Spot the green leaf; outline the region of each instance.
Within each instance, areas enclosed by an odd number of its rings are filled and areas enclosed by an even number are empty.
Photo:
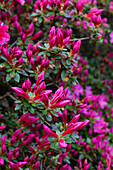
[[[11,77],[13,78],[15,76],[15,72],[13,71],[11,72],[10,73]]]
[[[30,133],[30,129],[24,129],[25,133],[28,134]]]
[[[64,79],[65,78],[67,73],[66,74],[66,70],[63,70],[61,74],[61,77],[63,81]]]
[[[29,109],[30,112],[33,113],[35,112],[34,108],[31,106]]]
[[[75,133],[72,133],[72,138],[75,140],[80,137]]]
[[[23,110],[23,114],[26,114],[28,111],[29,110]]]
[[[58,135],[62,134],[61,133],[57,128],[56,133]]]
[[[21,108],[22,104],[19,105],[18,103],[15,108],[15,110],[19,110]]]
[[[74,139],[73,139],[69,137],[70,138],[66,139],[66,143],[70,143],[74,142]]]
[[[47,121],[51,122],[52,120],[52,116],[50,115],[47,116]]]
[[[14,80],[17,82],[21,81],[20,80],[20,76],[17,72],[14,77]]]
[[[40,17],[39,19],[38,17],[38,22],[41,23],[43,19]]]
[[[24,70],[18,71],[20,70],[16,71],[20,74],[25,75],[23,76],[28,76],[28,75]]]
[[[66,60],[66,64],[69,65],[71,65],[71,61],[70,60]]]
[[[21,103],[21,101],[20,100],[16,100],[15,103]]]
[[[10,74],[7,74],[6,79],[7,82],[11,80],[12,78]]]
[[[90,144],[91,144],[91,139],[89,138],[87,138],[87,143]]]
[[[37,13],[32,13],[31,16],[37,16]]]

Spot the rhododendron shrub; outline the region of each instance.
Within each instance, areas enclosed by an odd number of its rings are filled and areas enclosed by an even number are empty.
[[[25,0],[1,0],[0,3],[0,82],[0,169],[24,170],[40,170],[44,169],[57,170],[113,170],[113,108],[112,104],[113,92],[113,82],[112,78],[113,64],[113,22],[112,18],[113,12],[113,1],[79,0]]]

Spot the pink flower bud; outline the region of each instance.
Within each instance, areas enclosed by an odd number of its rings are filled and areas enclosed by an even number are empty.
[[[27,38],[25,33],[23,33],[22,38],[21,38],[23,43],[25,43],[26,39]]]
[[[14,163],[10,161],[9,162],[10,166],[12,169],[19,170],[18,166]]]
[[[57,36],[57,44],[58,42],[61,48],[63,45],[63,35],[60,29],[58,27]]]
[[[42,102],[46,105],[44,106],[49,106],[49,100],[47,95],[45,94],[43,94],[42,97],[41,101],[42,99]]]
[[[15,26],[19,32],[22,32],[22,30],[19,22],[15,21],[14,25],[15,23]]]
[[[4,135],[1,141],[1,145],[4,145],[6,142],[7,137],[8,136]]]
[[[24,132],[20,134],[19,134],[17,138],[17,142],[18,141],[24,137],[25,136],[25,132]]]
[[[8,48],[4,48],[3,46],[2,51],[2,52],[4,56],[9,62],[9,63],[13,65],[13,62],[7,49]]]
[[[34,26],[32,22],[29,26],[28,31],[27,29],[26,35],[27,35],[31,36],[34,31]]]
[[[26,1],[28,5],[29,4],[33,1],[31,0],[28,0]]]
[[[27,164],[27,162],[23,161],[25,162],[20,162],[16,163],[17,166],[22,168],[23,166]]]
[[[49,48],[52,49],[53,45],[54,47],[57,39],[57,36],[53,37],[49,42]]]
[[[67,123],[67,109],[65,108],[62,115],[64,124],[65,126]]]
[[[59,11],[61,8],[61,4],[62,0],[57,0],[57,4]]]
[[[19,155],[19,151],[17,151],[14,156],[15,160]]]
[[[15,68],[23,64],[23,58],[21,57],[17,62],[15,65]]]
[[[10,48],[11,57],[12,59],[15,58],[19,59],[22,55],[23,52],[20,50],[18,46],[17,46],[12,49]]]
[[[0,130],[2,130],[6,128],[6,126],[4,126],[0,125]]]
[[[77,115],[68,123],[68,126],[70,126],[77,122],[79,119],[80,115],[81,114]]]
[[[0,165],[4,165],[4,161],[3,158],[0,158]]]
[[[79,14],[80,11],[81,13],[83,9],[85,4],[84,0],[78,0],[78,2],[76,4],[77,13]]]
[[[46,147],[44,146],[49,146],[49,140],[47,138],[45,141],[41,143],[37,149],[37,150],[41,150],[39,149]]]
[[[65,47],[68,43],[69,45],[70,36],[69,36],[63,40],[63,47]]]
[[[31,128],[30,127],[30,131],[38,130],[42,124],[43,123],[40,123],[35,126]]]
[[[19,129],[15,131],[13,135],[17,137],[20,133],[21,131],[21,129]]]
[[[14,154],[19,151],[19,147],[18,147],[14,149],[13,154]]]
[[[28,145],[29,145],[35,136],[34,134],[29,134],[26,141],[27,141]]]
[[[95,15],[99,15],[105,10],[103,9],[98,9],[96,10],[95,10],[91,12],[86,16],[88,17],[92,17],[94,13]]]
[[[31,90],[31,83],[29,79],[29,77],[25,82],[26,88],[29,93]]]
[[[37,162],[33,165],[33,169],[38,168],[39,168],[40,164],[39,160],[38,162]]]
[[[70,103],[70,100],[66,100],[59,102],[49,107],[52,109],[57,108],[61,108]]]
[[[11,139],[11,144],[14,144],[16,141],[16,137],[13,135]]]
[[[36,142],[39,146],[41,143],[40,139],[37,137],[36,138],[35,136]]]
[[[45,11],[48,4],[48,0],[43,0],[42,2],[42,6],[44,12]]]
[[[30,61],[33,56],[33,52],[32,54],[31,50],[27,50],[26,53],[28,61]]]
[[[34,70],[37,71],[36,63],[35,62],[33,58],[31,56],[30,63],[31,65]]]
[[[30,159],[30,165],[32,165],[34,163],[35,157],[33,154]]]
[[[62,94],[63,90],[63,86],[61,86],[55,93],[53,98],[50,103],[51,104],[55,103],[60,95]]]
[[[63,8],[63,10],[66,10],[69,5],[69,0],[65,0]]]
[[[37,86],[41,83],[44,77],[44,73],[45,75],[44,71],[40,73],[37,78],[36,83]]]
[[[19,146],[23,146],[26,145],[27,141],[23,141],[23,142],[19,144]]]
[[[89,120],[85,120],[84,122],[78,122],[72,125],[65,131],[60,135],[63,136],[64,136],[68,134],[72,133],[85,127],[85,125],[86,127],[89,122]]]
[[[8,160],[11,161],[13,156],[11,149],[8,154]]]
[[[49,43],[55,36],[55,26],[53,26],[50,31],[49,36]]]
[[[67,95],[68,91],[68,87],[66,87],[66,89],[64,91],[65,97]]]
[[[22,115],[20,118],[19,122],[22,122],[26,120],[30,114],[28,111],[27,113]]]
[[[42,31],[40,31],[38,32],[29,39],[32,40],[33,40],[38,38],[42,33]]]
[[[73,54],[78,53],[79,50],[81,45],[81,40],[80,40],[75,43],[71,52],[71,55],[75,55]]]
[[[41,55],[37,55],[36,58],[36,65],[39,65],[41,60]]]
[[[45,87],[46,89],[45,82],[42,82],[39,86],[35,93],[35,95],[36,95],[42,92],[43,89],[44,91]]]
[[[33,100],[36,100],[41,99],[42,95],[45,94],[49,96],[52,92],[52,90],[46,90],[42,92],[34,97]]]
[[[69,152],[71,148],[71,143],[69,143],[66,149],[66,152]]]
[[[32,145],[31,147],[30,145],[29,150],[30,152],[31,150],[32,154],[35,154],[35,151]]]
[[[40,119],[33,116],[29,116],[26,120],[24,124],[22,125],[27,127],[31,126],[31,125],[36,123],[36,122]]]
[[[5,154],[6,150],[7,150],[5,144],[3,144],[1,148],[2,154]]]
[[[48,68],[49,66],[49,59],[47,58],[48,59],[44,58],[41,62],[41,67],[40,65],[39,71],[41,71]]]
[[[47,135],[53,137],[58,138],[59,136],[49,128],[45,125],[44,126],[44,130]]]
[[[24,158],[24,162],[30,161],[29,160],[29,159],[28,155]]]
[[[68,164],[63,165],[60,169],[61,170],[67,170],[68,166]],[[68,170],[69,170],[69,169],[68,168]]]
[[[99,16],[96,16],[94,13],[92,17],[92,22],[93,22],[95,26],[99,25],[103,22],[102,21],[100,14]]]

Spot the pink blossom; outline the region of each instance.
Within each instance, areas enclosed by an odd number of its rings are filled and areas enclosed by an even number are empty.
[[[4,161],[3,158],[0,158],[0,165],[4,165]]]
[[[59,147],[64,148],[68,147],[67,146],[67,144],[64,140],[60,139],[59,143]]]
[[[0,125],[0,130],[2,130],[6,128],[6,126],[4,126]]]
[[[1,25],[1,21],[0,24],[0,45],[3,45],[5,41],[6,43],[10,40],[10,36],[6,31],[8,30],[8,26],[6,25]]]
[[[113,31],[112,31],[109,36],[111,39],[110,38],[110,43],[113,43]]]

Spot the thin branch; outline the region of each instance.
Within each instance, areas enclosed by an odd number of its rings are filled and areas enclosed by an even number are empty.
[[[70,39],[70,41],[83,40],[87,40],[91,38],[89,37],[86,37],[82,38],[78,38]]]
[[[9,93],[4,94],[6,95],[0,96],[0,100],[1,100],[6,97],[10,95],[9,94],[12,92],[7,92]]]
[[[11,98],[16,101],[17,99],[13,96],[11,94],[7,95]]]
[[[9,93],[12,93],[10,92],[6,93],[5,95],[1,96],[0,95],[0,100],[1,100],[6,97],[9,97],[16,101],[17,99]]]
[[[50,164],[46,169],[47,170],[49,170],[51,166]]]
[[[53,85],[55,83],[50,83],[46,85],[46,87],[49,86]]]
[[[46,121],[44,119],[38,112],[36,112],[38,116],[39,116],[41,120],[44,120],[42,121],[50,127],[52,126]]]
[[[17,40],[16,40],[11,44],[10,48],[12,48],[17,42]]]

